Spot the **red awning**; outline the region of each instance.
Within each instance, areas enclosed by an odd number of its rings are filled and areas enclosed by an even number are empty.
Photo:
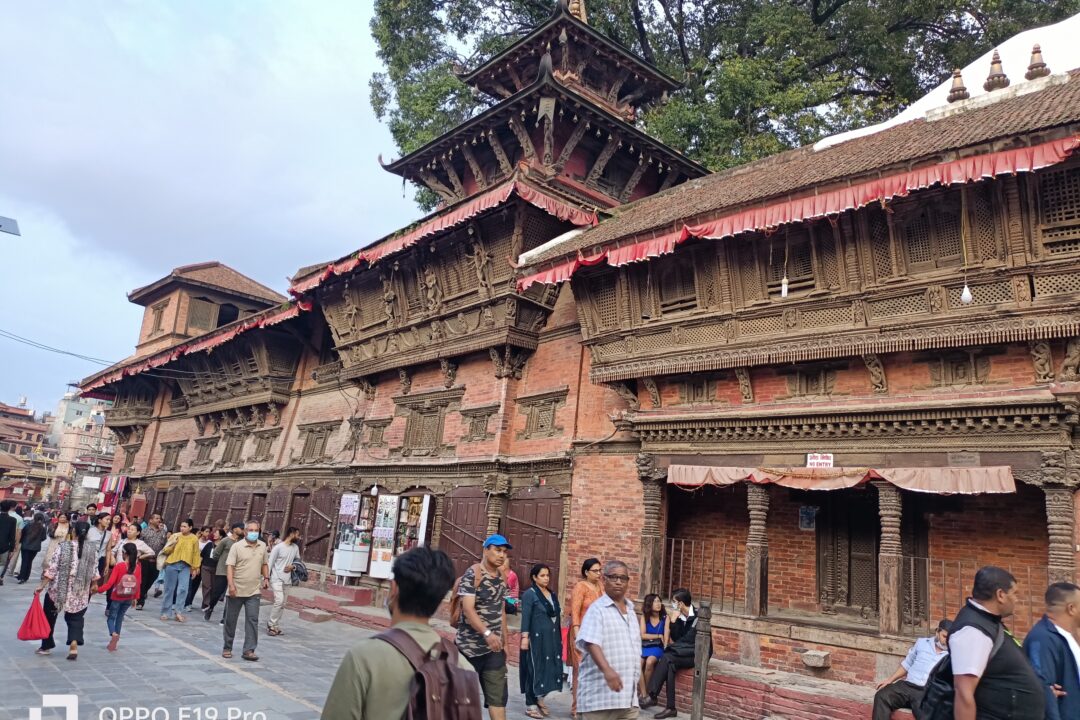
[[[384,257],[410,247],[423,238],[445,231],[506,202],[513,194],[559,219],[581,226],[598,224],[598,215],[594,212],[588,212],[547,194],[536,188],[519,180],[515,179],[479,195],[446,212],[442,213],[404,233],[390,238],[343,260],[330,264],[322,271],[290,286],[289,292],[297,297],[315,289],[332,276],[345,274],[353,271],[363,262],[374,264]]]
[[[947,185],[972,182],[1001,175],[1032,171],[1063,162],[1080,144],[1080,137],[1071,137],[1028,147],[983,154],[917,169],[810,196],[780,201],[758,207],[741,210],[698,225],[686,226],[675,232],[625,245],[616,245],[600,250],[597,257],[607,259],[609,265],[618,266],[673,252],[676,245],[690,238],[720,239],[751,231],[768,230],[786,224],[826,217],[909,194],[938,184]],[[560,282],[570,277],[577,268],[572,260],[563,260],[544,270],[519,280],[518,287],[522,291],[535,283]]]
[[[776,484],[784,487],[808,490],[835,490],[853,487],[874,479],[881,479],[908,491],[938,494],[994,494],[1015,492],[1015,483],[1009,466],[974,467],[902,468],[767,468],[672,465],[668,469],[668,483],[686,489],[700,488],[707,485],[726,486],[745,481],[757,484]]]

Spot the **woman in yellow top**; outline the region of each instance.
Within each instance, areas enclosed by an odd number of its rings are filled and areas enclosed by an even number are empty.
[[[588,558],[582,565],[581,573],[583,580],[575,584],[572,592],[570,604],[571,627],[568,633],[567,644],[570,650],[568,654],[573,668],[573,685],[571,715],[572,719],[577,717],[576,708],[578,685],[578,675],[582,656],[575,647],[576,635],[585,614],[591,604],[603,594],[601,582],[601,564],[598,558]]]
[[[180,612],[187,597],[190,580],[200,572],[201,560],[198,538],[192,531],[193,522],[190,518],[180,523],[180,531],[169,538],[161,552],[167,557],[164,572],[164,595],[160,619],[167,621],[172,614],[178,622],[185,622],[186,618]]]

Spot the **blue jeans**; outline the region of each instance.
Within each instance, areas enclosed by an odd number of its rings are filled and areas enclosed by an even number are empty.
[[[161,612],[162,617],[181,613],[183,609],[183,604],[186,599],[190,580],[190,567],[186,562],[180,561],[166,565],[163,573],[165,587]]]
[[[112,600],[108,606],[107,623],[110,636],[121,632],[124,617],[126,612],[133,602],[129,600],[121,601]]]

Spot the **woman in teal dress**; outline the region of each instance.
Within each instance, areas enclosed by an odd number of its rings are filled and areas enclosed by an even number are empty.
[[[536,564],[530,571],[531,587],[521,595],[520,686],[525,695],[526,713],[530,718],[546,718],[550,713],[543,700],[548,693],[562,691],[563,675],[561,622],[561,612],[557,596],[550,590],[551,574],[550,567],[544,564]]]

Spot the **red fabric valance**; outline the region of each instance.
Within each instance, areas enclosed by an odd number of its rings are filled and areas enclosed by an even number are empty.
[[[745,481],[757,484],[773,484],[798,489],[827,491],[853,487],[873,479],[881,479],[908,491],[939,494],[994,494],[1015,492],[1015,484],[1010,467],[1005,466],[977,467],[898,468],[766,468],[671,465],[668,469],[668,483],[686,489],[700,488],[706,485],[726,486]]]
[[[449,229],[488,210],[505,203],[513,194],[553,216],[580,226],[598,224],[597,213],[583,210],[549,195],[530,185],[515,179],[477,196],[449,211],[441,214],[400,235],[388,239],[345,259],[329,265],[321,272],[311,276],[291,286],[289,292],[296,297],[311,291],[333,276],[353,272],[362,262],[373,264],[382,258],[411,246],[421,239]]]
[[[805,197],[779,201],[763,206],[745,209],[693,226],[685,226],[675,232],[625,245],[616,245],[599,251],[597,258],[606,259],[609,265],[618,266],[673,252],[676,245],[692,237],[712,239],[720,239],[751,231],[766,230],[785,224],[826,217],[894,198],[907,196],[910,192],[939,184],[947,185],[971,182],[1000,175],[1029,172],[1063,162],[1080,144],[1080,138],[1072,137],[1047,142],[1039,145],[984,154],[929,166]],[[577,268],[572,260],[562,260],[552,267],[519,280],[518,287],[522,291],[535,283],[560,282],[570,277]]]

